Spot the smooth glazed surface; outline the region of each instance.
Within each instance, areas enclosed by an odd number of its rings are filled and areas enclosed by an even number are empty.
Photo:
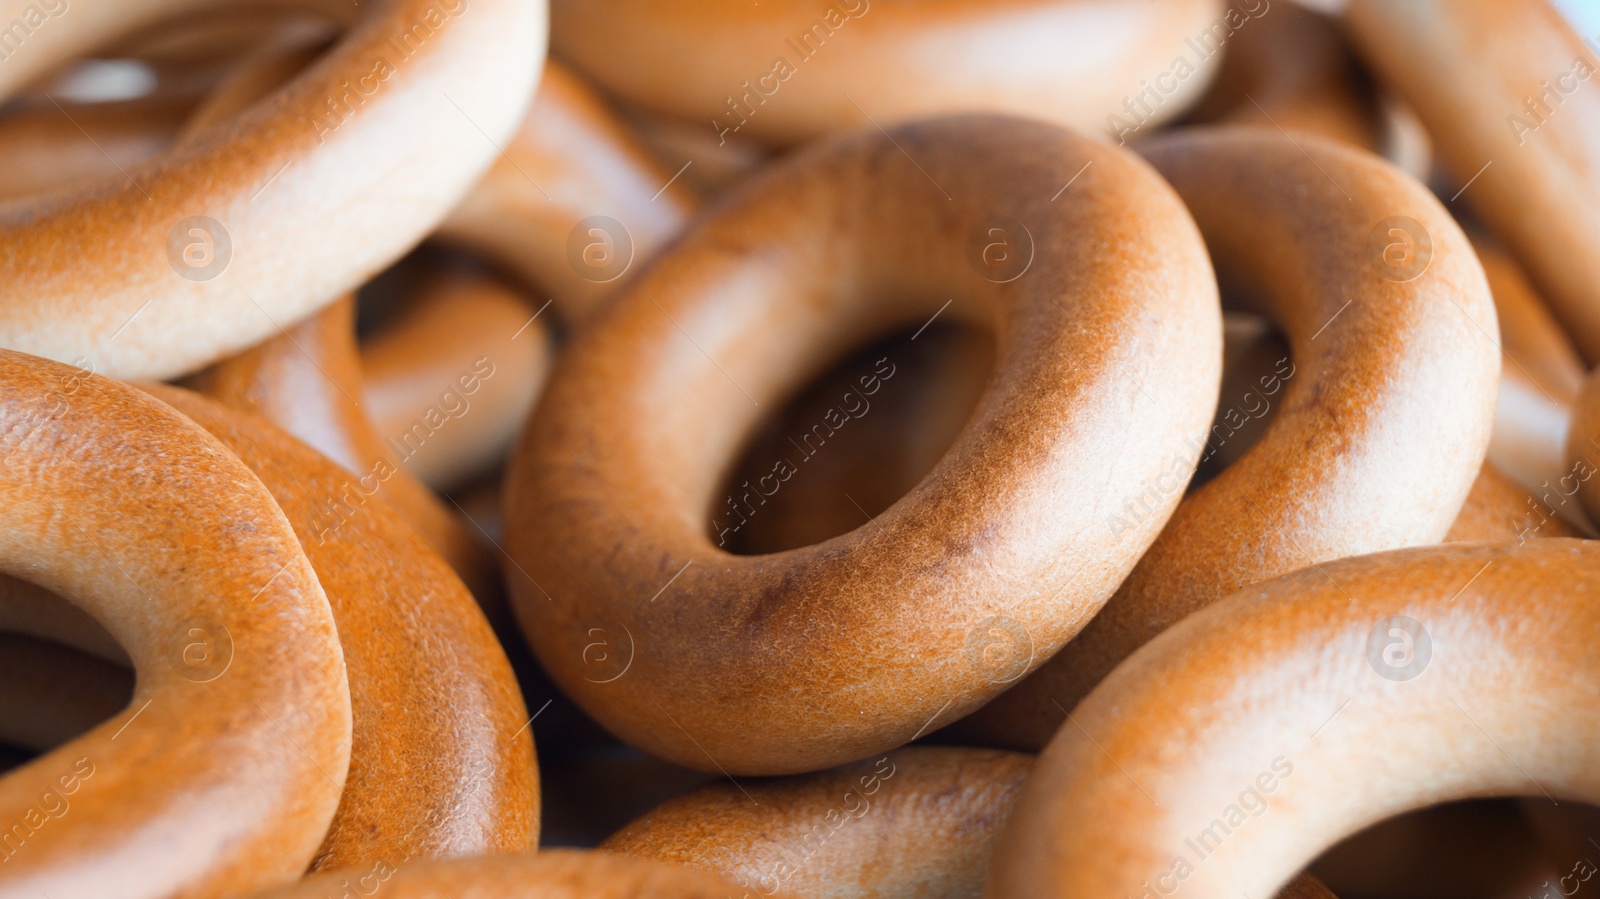
[[[475,271],[447,271],[428,276],[392,321],[360,344],[361,394],[371,429],[390,447],[406,470],[435,490],[445,490],[493,470],[504,458],[544,386],[553,362],[552,312],[529,304],[527,296],[493,276]]]
[[[335,528],[375,499],[389,502],[476,591],[492,575],[493,563],[468,524],[401,465],[391,444],[379,435],[361,404],[362,374],[355,334],[353,298],[345,297],[278,336],[204,370],[187,383],[229,406],[263,416],[340,465],[346,472],[345,484],[325,498],[321,515],[323,528]]]
[[[439,228],[438,238],[479,251],[554,299],[560,314],[572,323],[587,320],[616,288],[682,229],[699,205],[673,160],[672,168],[653,155],[584,79],[558,62],[548,62],[534,100],[495,163]]]

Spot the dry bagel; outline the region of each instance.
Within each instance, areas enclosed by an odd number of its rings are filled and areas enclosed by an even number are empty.
[[[3,890],[68,896],[207,896],[263,888],[295,879],[311,859],[340,799],[350,752],[351,710],[343,657],[329,604],[289,523],[258,479],[227,449],[193,422],[137,390],[68,366],[0,350],[0,411],[5,439],[0,481],[7,526],[0,541],[0,568],[66,598],[99,621],[124,646],[139,676],[130,710],[0,779],[0,821],[5,822]]]
[[[201,134],[160,158],[130,170],[126,179],[77,194],[6,205],[0,213],[0,291],[12,298],[0,313],[0,344],[65,360],[92,353],[105,373],[119,377],[175,376],[247,347],[349,290],[408,248],[446,215],[497,154],[494,141],[510,133],[538,77],[545,27],[542,0],[477,0],[445,7],[433,0],[381,0],[358,7],[322,4],[332,15],[357,16],[346,35],[318,64],[263,103]],[[0,95],[9,95],[29,79],[165,13],[204,7],[158,0],[73,0],[72,15],[39,26],[0,71]],[[423,36],[402,56],[390,40],[415,25]],[[94,253],[62,252],[82,242],[95,246]]]
[[[1193,466],[1216,390],[1221,342],[1215,284],[1192,224],[1166,186],[1132,155],[1045,124],[991,115],[929,120],[888,133],[864,132],[818,146],[765,173],[682,238],[567,348],[513,459],[506,488],[507,574],[524,631],[552,677],[592,716],[628,742],[683,765],[742,773],[790,773],[827,767],[897,746],[991,698],[1005,683],[986,663],[983,641],[994,626],[1030,633],[1037,654],[1015,659],[1014,679],[1072,637],[1127,572],[1179,497],[1158,502],[1149,517],[1115,533],[1095,510],[1121,506],[1145,479]],[[769,404],[826,367],[831,350],[943,315],[995,331],[997,374],[960,439],[916,490],[862,528],[814,546],[758,557],[731,556],[715,543],[732,519],[715,491],[721,470]],[[999,235],[1034,246],[1030,266],[982,255]],[[882,367],[859,383],[863,395],[881,387]],[[1097,431],[1086,424],[1114,414],[1121,426]],[[1062,189],[1091,162],[1093,173]]]
[[[312,868],[333,869],[403,859],[525,851],[537,843],[539,798],[526,710],[505,654],[463,584],[398,516],[378,501],[364,507],[335,529],[318,531],[325,504],[344,487],[349,473],[263,421],[181,389],[156,385],[146,388],[214,434],[260,477],[296,529],[333,606],[350,674],[354,732],[350,773],[341,804]]]

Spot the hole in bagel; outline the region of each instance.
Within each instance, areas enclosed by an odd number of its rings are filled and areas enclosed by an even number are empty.
[[[0,575],[0,765],[15,765],[66,742],[127,709],[134,689],[134,675],[124,650],[95,620],[51,591],[8,576]]]
[[[993,370],[995,351],[992,337],[983,329],[951,321],[935,321],[919,333],[910,327],[856,350],[809,383],[776,414],[761,421],[712,499],[710,537],[717,543],[716,522],[730,528],[724,548],[740,556],[771,553],[817,543],[850,531],[886,510],[920,482],[951,446],[978,403]]]
[[[1468,899],[1516,896],[1545,896],[1563,877],[1568,880],[1567,896],[1596,870],[1600,852],[1590,838],[1600,841],[1600,808],[1564,800],[1558,805],[1539,794],[1525,798],[1481,799],[1446,803],[1396,816],[1364,829],[1324,852],[1309,869],[1342,899]]]
[[[1207,449],[1189,486],[1191,491],[1211,480],[1236,461],[1260,439],[1275,416],[1285,394],[1283,373],[1291,364],[1289,343],[1272,322],[1259,314],[1229,310],[1224,312],[1224,366],[1218,405],[1207,441]]]

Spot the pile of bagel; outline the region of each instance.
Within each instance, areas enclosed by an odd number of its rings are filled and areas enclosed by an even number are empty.
[[[1600,12],[1587,0],[383,0],[242,4],[188,0],[0,0],[0,899],[511,899],[515,897],[1339,897],[1353,899],[1574,896],[1600,869],[1600,436],[1600,173]]]

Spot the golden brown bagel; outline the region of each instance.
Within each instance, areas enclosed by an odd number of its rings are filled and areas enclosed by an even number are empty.
[[[1120,582],[1178,500],[1176,493],[1151,503],[1149,516],[1115,531],[1103,511],[1124,506],[1155,476],[1192,470],[1215,397],[1221,344],[1216,287],[1195,230],[1170,190],[1131,154],[1037,121],[978,115],[938,119],[824,142],[763,173],[680,240],[566,350],[513,459],[506,488],[508,579],[524,631],[557,684],[624,741],[683,765],[738,774],[810,771],[882,752],[971,710],[1071,638]],[[746,489],[749,499],[715,496],[721,474],[761,417],[848,347],[942,315],[994,331],[997,375],[958,441],[917,489],[863,527],[820,544],[759,557],[729,555],[716,540],[791,475],[780,468]],[[807,439],[843,428],[891,373],[887,359]],[[994,668],[985,644],[994,630],[1031,635],[1032,647]]]
[[[1352,39],[1377,74],[1413,107],[1432,135],[1442,160],[1463,183],[1462,200],[1472,205],[1520,261],[1590,362],[1600,361],[1600,162],[1600,92],[1587,82],[1600,68],[1600,61],[1552,6],[1543,0],[1351,0],[1345,17]]]
[[[825,772],[743,785],[718,782],[658,807],[605,840],[600,849],[699,868],[725,878],[743,888],[732,895],[782,895],[798,897],[964,897],[978,895],[998,836],[1033,761],[1031,756],[992,750],[910,746],[880,757]]]
[[[129,387],[61,364],[0,350],[0,447],[1,569],[67,598],[106,627],[131,656],[138,678],[130,713],[111,720],[0,779],[0,891],[11,895],[189,897],[231,894],[281,884],[299,876],[320,843],[341,795],[350,752],[351,710],[343,658],[329,604],[289,523],[258,479],[222,444],[173,409]]]
[[[380,893],[387,899],[521,899],[534,895],[543,899],[655,899],[728,899],[734,886],[709,874],[683,867],[606,853],[556,850],[535,854],[421,862],[402,866],[380,861],[359,878],[351,872],[332,872],[310,877],[287,889],[257,895],[255,899],[322,899],[352,891],[365,896]]]
[[[1250,396],[1224,397],[1212,445],[1271,403],[1281,408],[1264,435],[1237,463],[1188,496],[1114,598],[1078,637],[1034,675],[978,715],[967,732],[1007,746],[1037,749],[1061,726],[1066,712],[1132,651],[1185,616],[1241,587],[1305,566],[1379,550],[1437,542],[1446,536],[1479,471],[1490,435],[1499,365],[1494,308],[1481,268],[1462,231],[1422,185],[1375,157],[1304,134],[1291,140],[1270,127],[1181,132],[1142,148],[1191,208],[1229,296],[1276,321],[1291,343],[1290,368]],[[1397,228],[1405,240],[1429,241],[1432,255],[1424,269],[1392,254]],[[1182,493],[1183,481],[1154,489]]]
[[[918,117],[974,111],[1028,116],[1087,131],[1127,134],[1172,118],[1196,99],[1214,75],[1229,35],[1250,26],[1250,17],[1228,19],[1221,0],[1176,0],[1157,5],[1141,0],[1007,0],[979,3],[962,0],[850,0],[814,5],[716,0],[671,4],[637,0],[556,0],[551,4],[553,49],[606,88],[641,108],[700,124],[714,137],[752,137],[773,145],[793,145],[829,133],[877,124],[887,128]]]
[[[259,476],[296,529],[332,605],[348,665],[354,726],[350,773],[339,809],[312,868],[346,868],[382,860],[397,864],[406,859],[524,851],[537,844],[538,790],[525,706],[506,658],[475,603],[452,571],[386,505],[374,501],[332,533],[317,531],[326,506],[348,479],[348,473],[264,421],[177,388],[154,385],[147,389],[213,433]]]
[[[234,408],[257,414],[282,428],[346,469],[346,485],[324,497],[314,530],[336,532],[347,521],[360,516],[371,498],[378,497],[394,506],[445,560],[479,593],[492,577],[493,563],[473,532],[432,492],[405,469],[373,427],[360,404],[362,376],[355,339],[353,301],[347,296],[282,334],[203,371],[188,381],[190,386]]]
[[[999,844],[986,893],[992,899],[1049,895],[1131,896],[1175,892],[1196,898],[1270,894],[1328,846],[1371,823],[1411,809],[1467,797],[1522,794],[1600,801],[1600,710],[1593,701],[1598,672],[1591,637],[1600,623],[1600,546],[1590,541],[1542,540],[1417,548],[1331,562],[1249,588],[1192,615],[1141,649],[1095,690],[1041,756]]]
[[[347,33],[317,65],[262,103],[112,182],[74,195],[0,207],[0,292],[11,299],[0,310],[0,344],[64,360],[92,353],[107,374],[119,377],[176,376],[249,346],[348,291],[407,249],[442,219],[496,156],[496,143],[512,131],[538,77],[545,32],[542,0],[477,0],[446,5],[435,0],[380,0],[359,6],[321,3],[332,15],[358,16]],[[161,16],[216,5],[201,0],[73,0],[70,17],[46,19],[0,66],[0,97],[50,68]],[[11,22],[23,9],[16,2],[0,18]],[[61,251],[81,244],[94,245],[94,253]]]
[[[528,416],[548,376],[554,353],[550,324],[553,314],[529,305],[524,296],[495,277],[473,270],[440,271],[426,278],[392,322],[362,342],[360,350],[364,411],[372,430],[409,473],[436,490],[449,489],[493,470],[503,459]]]
[[[549,292],[563,316],[574,322],[588,318],[633,267],[641,265],[682,228],[699,203],[678,176],[651,153],[582,78],[555,61],[548,62],[535,97],[500,157],[439,228],[438,238],[482,253],[534,286]]]
[[[1242,28],[1229,40],[1217,78],[1183,121],[1190,123],[1264,124],[1295,131],[1305,131],[1380,154],[1420,180],[1427,179],[1431,165],[1431,150],[1426,133],[1408,110],[1375,89],[1370,76],[1357,59],[1335,18],[1291,1],[1269,4],[1262,0],[1232,0],[1237,16],[1265,8],[1250,27]]]

